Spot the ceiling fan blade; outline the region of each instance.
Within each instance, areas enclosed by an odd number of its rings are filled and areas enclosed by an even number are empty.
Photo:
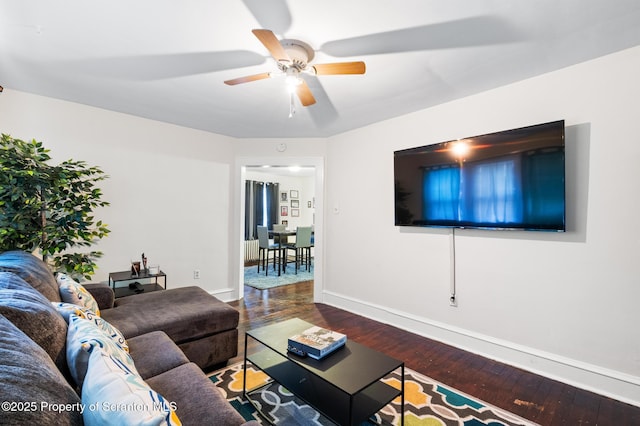
[[[476,46],[508,43],[522,40],[522,35],[511,25],[503,19],[493,16],[477,16],[472,17],[385,32],[366,35],[352,38],[327,42],[321,47],[321,51],[332,56],[341,57],[395,53],[426,50]]]
[[[260,80],[265,79],[270,77],[270,73],[260,73],[262,74],[258,74],[247,76],[241,77],[229,80],[224,81],[225,84],[230,85],[234,85],[251,82]]]
[[[320,80],[317,76],[305,75],[305,78],[317,102],[316,106],[307,110],[312,120],[318,128],[326,128],[336,121],[338,119],[339,115],[336,109],[323,86]]]
[[[296,92],[303,106],[308,106],[312,105],[316,103],[316,101],[306,81],[302,80],[302,81],[296,88]]]
[[[269,28],[278,34],[285,34],[291,25],[292,19],[286,0],[271,0],[267,1],[263,0],[243,0],[243,2],[258,22],[262,28]]]
[[[366,70],[365,62],[359,61],[357,62],[327,63],[328,64],[317,64],[313,65],[316,75],[360,74],[364,74]]]
[[[290,58],[275,35],[271,30],[259,29],[255,29],[251,31],[261,42],[267,49],[274,58],[278,61],[282,61],[291,62]]]
[[[265,60],[264,56],[254,52],[241,50],[232,51],[176,53],[128,56],[114,56],[98,58],[84,58],[80,60],[64,60],[56,61],[55,65],[71,68],[75,71],[96,76],[135,81],[141,80],[145,81],[177,78],[263,64]]]

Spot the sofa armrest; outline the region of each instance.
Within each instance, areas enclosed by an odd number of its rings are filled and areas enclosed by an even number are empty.
[[[100,309],[109,309],[114,307],[115,296],[114,292],[111,287],[106,284],[102,283],[94,283],[90,284],[83,284],[83,286],[96,300]]]

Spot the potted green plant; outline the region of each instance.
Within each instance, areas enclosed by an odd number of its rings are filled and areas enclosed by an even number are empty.
[[[109,205],[102,198],[102,191],[95,185],[107,177],[100,168],[88,166],[84,161],[67,160],[57,165],[49,164],[51,157],[41,142],[34,140],[27,142],[2,133],[0,144],[0,251],[19,249],[38,253],[58,271],[64,272],[77,279],[89,279],[96,269],[95,260],[103,254],[98,251],[80,253],[69,251],[74,248],[90,246],[110,232],[106,224],[95,220],[93,213],[94,209]]]

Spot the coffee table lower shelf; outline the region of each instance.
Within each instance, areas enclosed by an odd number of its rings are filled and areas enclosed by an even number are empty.
[[[248,361],[261,370],[271,378],[291,392],[297,397],[315,409],[330,420],[340,425],[357,425],[373,416],[397,397],[402,395],[404,403],[404,382],[401,389],[397,389],[379,380],[375,380],[368,386],[356,393],[351,395],[338,388],[326,380],[313,373],[289,358],[269,349],[264,349],[245,358],[245,372]],[[251,395],[272,384],[262,385],[255,389],[247,390],[245,380],[244,387],[244,394],[247,399],[267,421],[271,420],[261,412],[260,407],[251,399]],[[404,378],[404,363],[401,367],[401,377]]]

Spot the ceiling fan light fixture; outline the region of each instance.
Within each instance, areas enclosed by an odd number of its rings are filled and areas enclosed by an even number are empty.
[[[285,81],[288,87],[293,87],[297,86],[303,83],[300,77],[296,75],[289,75],[285,77]]]
[[[299,71],[294,68],[288,68],[285,72],[285,83],[288,91],[291,93],[295,92],[297,87],[302,84],[302,80],[299,76]]]

